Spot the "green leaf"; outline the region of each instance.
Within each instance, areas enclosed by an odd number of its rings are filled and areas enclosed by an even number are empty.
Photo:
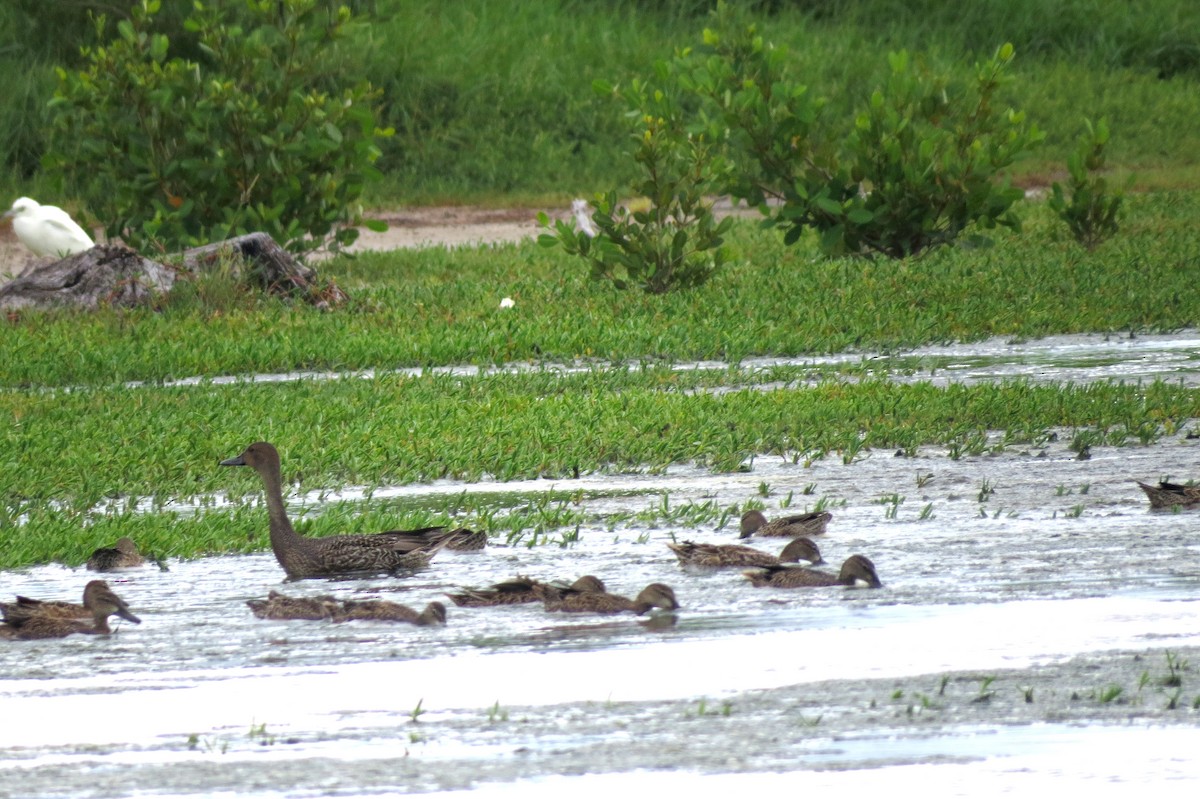
[[[825,195],[821,195],[815,198],[815,204],[822,210],[829,214],[834,215],[841,216],[843,212],[843,207],[840,203]]]

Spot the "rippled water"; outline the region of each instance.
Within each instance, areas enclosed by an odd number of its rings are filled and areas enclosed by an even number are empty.
[[[935,383],[992,381],[1009,378],[1020,378],[1043,382],[1087,382],[1099,380],[1171,380],[1193,385],[1200,381],[1200,332],[1191,330],[1176,334],[1134,336],[1087,334],[1055,336],[1029,341],[990,339],[975,343],[923,347],[895,355],[845,353],[822,356],[748,358],[740,363],[740,368],[751,371],[780,366],[820,366],[867,363],[891,369],[898,380],[929,380]],[[486,373],[550,371],[567,375],[604,368],[603,364],[582,362],[570,364],[539,364],[517,363],[491,368],[468,365],[381,370],[369,369],[348,372],[300,371],[283,373],[186,378],[164,383],[172,387],[209,383],[221,385],[243,382],[275,383],[301,380],[370,379],[382,373],[416,376],[427,373],[470,377]],[[674,365],[679,370],[727,370],[731,365],[722,361],[700,361]],[[133,389],[146,384],[136,380],[128,385]],[[640,368],[640,362],[629,362],[629,368]]]
[[[674,538],[733,542],[734,530],[584,526],[572,546],[494,546],[481,553],[441,553],[429,569],[407,577],[288,583],[270,553],[202,559],[113,575],[109,581],[145,621],[138,627],[122,622],[116,636],[0,644],[0,796],[387,796],[419,791],[534,796],[570,791],[673,791],[728,786],[791,790],[791,785],[857,791],[880,787],[972,796],[1073,787],[1098,795],[1197,782],[1196,731],[1189,724],[1196,672],[1185,669],[1180,712],[1163,715],[1164,691],[1156,682],[1127,704],[1100,702],[1093,693],[1117,680],[1132,697],[1140,671],[1163,673],[1167,653],[1200,653],[1200,512],[1151,513],[1133,479],[1200,476],[1196,442],[1177,437],[1149,447],[1097,448],[1082,462],[1060,441],[1029,451],[954,460],[935,447],[907,459],[876,451],[849,466],[831,457],[806,468],[778,458],[758,457],[747,472],[717,475],[682,465],[660,475],[591,476],[580,480],[375,488],[374,497],[469,491],[539,492],[585,488],[610,492],[582,504],[600,516],[669,501],[746,502],[768,483],[770,515],[791,491],[794,508],[823,496],[835,514],[821,548],[832,564],[857,551],[871,555],[886,586],[879,591],[754,589],[738,573],[682,570],[664,544]],[[244,602],[276,588],[286,593],[388,598],[419,607],[459,585],[485,585],[519,573],[550,579],[596,573],[627,596],[653,580],[672,584],[683,606],[674,616],[596,618],[553,615],[533,606],[451,610],[442,630],[376,623],[262,622],[251,616]],[[919,355],[943,377],[1075,375],[1077,380],[1196,374],[1194,337],[933,348]],[[2,593],[75,599],[91,574],[51,565],[3,574]],[[1004,688],[990,704],[971,701],[983,678],[997,673]],[[1028,709],[1014,686],[1038,681],[1047,668],[1066,676],[1039,683]],[[297,506],[356,496],[294,496]],[[948,698],[938,698],[939,679],[949,680]],[[1031,350],[1046,352],[1044,369]]]

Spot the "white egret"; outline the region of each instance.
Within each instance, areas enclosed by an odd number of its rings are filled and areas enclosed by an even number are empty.
[[[3,216],[12,218],[13,230],[20,241],[38,256],[54,256],[60,258],[87,250],[95,246],[91,237],[60,207],[42,205],[26,196],[17,199]]]
[[[572,212],[574,215],[579,229],[582,233],[590,238],[594,238],[598,232],[589,214],[590,208],[587,202],[582,199],[575,199],[572,203]]]

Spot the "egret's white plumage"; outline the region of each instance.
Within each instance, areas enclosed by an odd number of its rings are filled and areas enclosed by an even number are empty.
[[[95,245],[92,239],[61,207],[42,205],[27,197],[22,197],[13,202],[11,209],[3,215],[12,218],[13,229],[19,240],[38,256],[53,256],[61,258],[90,249]]]
[[[572,212],[574,215],[579,229],[582,233],[590,238],[594,238],[598,232],[589,214],[591,209],[586,201],[582,199],[575,199],[572,203]]]

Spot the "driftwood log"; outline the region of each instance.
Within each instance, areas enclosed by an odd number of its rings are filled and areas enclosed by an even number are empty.
[[[323,309],[344,302],[348,296],[332,282],[323,285],[318,283],[315,270],[297,261],[266,233],[253,233],[185,251],[173,259],[178,265],[158,263],[120,244],[101,245],[58,261],[31,266],[0,288],[0,311],[67,305],[92,309],[99,307],[132,307],[150,304],[158,297],[169,292],[179,279],[226,265],[233,267],[233,278],[255,284],[268,292],[305,300]]]

